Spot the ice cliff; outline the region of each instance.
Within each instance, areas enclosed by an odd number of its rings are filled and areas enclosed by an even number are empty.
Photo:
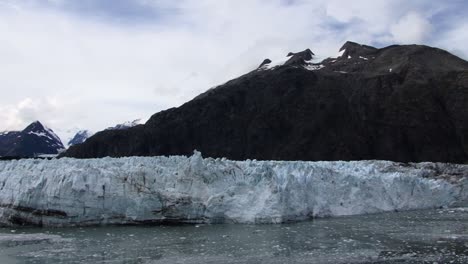
[[[108,158],[83,160],[69,159],[0,161],[0,225],[30,224],[35,225],[56,226],[107,224],[172,223],[275,223],[307,219],[315,217],[361,214],[391,211],[468,205],[468,165],[430,163],[406,164],[383,161],[323,162],[250,161],[232,161],[224,159],[203,159],[199,152],[192,156]]]

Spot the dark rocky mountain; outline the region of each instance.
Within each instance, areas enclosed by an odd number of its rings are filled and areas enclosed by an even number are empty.
[[[67,144],[69,146],[78,145],[76,144],[81,144],[87,140],[91,135],[92,137],[92,132],[91,132],[87,130],[80,130],[71,138]]]
[[[191,154],[195,148],[210,157],[226,157],[231,159],[316,160],[347,160],[378,159],[408,162],[419,161],[468,162],[468,62],[440,49],[419,45],[391,46],[380,49],[351,42],[347,42],[343,47],[341,57],[327,59],[319,63],[312,63],[314,54],[309,50],[297,53],[290,53],[286,63],[278,64],[266,59],[258,69],[198,96],[180,107],[160,112],[152,116],[146,124],[123,130],[104,131],[96,134],[83,144],[71,147],[64,156],[81,158],[104,157]]]
[[[52,155],[57,154],[65,148],[58,136],[50,129],[44,126],[38,121],[36,121],[29,125],[22,131],[13,131],[0,133],[0,156],[15,157],[35,157],[41,155]]]

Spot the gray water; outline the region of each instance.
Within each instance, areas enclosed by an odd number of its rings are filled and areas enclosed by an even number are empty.
[[[378,214],[374,215],[318,219],[306,222],[277,225],[217,225],[122,227],[70,228],[54,229],[28,228],[15,229],[9,228],[0,229],[0,263],[124,263],[128,264],[141,263],[468,263],[468,208]]]

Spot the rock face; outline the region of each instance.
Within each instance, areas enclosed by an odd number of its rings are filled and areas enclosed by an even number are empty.
[[[38,121],[36,121],[28,126],[22,131],[18,131],[4,132],[0,133],[0,156],[17,157],[35,157],[39,155],[47,154],[52,155],[57,154],[65,148],[58,136],[50,129],[44,126]]]
[[[224,159],[203,159],[198,152],[189,158],[181,156],[163,157],[133,157],[116,159],[110,158],[82,160],[72,159],[0,161],[0,225],[32,225],[55,226],[107,224],[192,223],[276,223],[309,219],[315,217],[363,214],[387,211],[436,208],[443,206],[468,206],[468,165],[439,164],[435,163],[403,164],[385,161],[323,162],[248,161],[232,161]]]
[[[120,131],[107,131],[98,133],[79,146],[71,147],[64,155],[78,158],[168,155],[189,155],[195,148],[210,157],[225,157],[238,160],[248,159],[277,160],[347,160],[378,159],[398,161],[438,161],[459,163],[468,161],[468,62],[437,48],[416,45],[402,46],[391,46],[380,49],[351,42],[347,42],[342,48],[340,57],[327,59],[318,64],[308,60],[314,55],[310,50],[291,54],[281,63],[264,62],[260,68],[209,91],[179,107],[157,113],[144,125]]]

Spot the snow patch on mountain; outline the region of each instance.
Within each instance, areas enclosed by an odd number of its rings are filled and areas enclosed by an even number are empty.
[[[308,65],[304,66],[304,68],[310,71],[314,71],[319,70],[323,68],[325,68],[325,66],[321,64],[310,64],[312,65]]]
[[[44,127],[46,131],[47,131],[49,135],[53,137],[53,141],[54,140],[58,142],[61,142],[61,140],[53,130],[45,126]]]
[[[330,58],[339,58],[343,56],[346,51],[346,49],[342,49],[337,53],[339,54],[337,54],[333,57]]]
[[[289,59],[288,57],[280,57],[282,58],[269,59],[270,62],[266,62],[266,61],[260,66],[259,70],[270,70],[276,68],[285,64]]]
[[[285,57],[279,57],[272,60],[270,59],[265,59],[261,64],[257,70],[271,70],[284,65],[302,66],[306,67],[309,66],[314,67],[321,63],[324,58],[316,55],[309,49],[304,50],[304,51],[296,53],[291,52]]]
[[[132,121],[128,121],[117,125],[113,127],[110,127],[104,130],[121,130],[126,129],[139,125],[144,124],[143,120],[141,119],[136,119]]]
[[[435,163],[403,164],[385,161],[321,162],[279,161],[234,161],[223,159],[204,159],[197,151],[193,156],[107,158],[82,160],[64,158],[56,160],[25,160],[0,162],[0,223],[4,225],[31,224],[50,226],[152,223],[277,223],[309,219],[315,217],[363,214],[399,210],[406,210],[468,205],[468,166]]]
[[[28,134],[36,135],[37,136],[41,137],[45,137],[52,140],[52,139],[48,133],[40,132],[28,132]]]

